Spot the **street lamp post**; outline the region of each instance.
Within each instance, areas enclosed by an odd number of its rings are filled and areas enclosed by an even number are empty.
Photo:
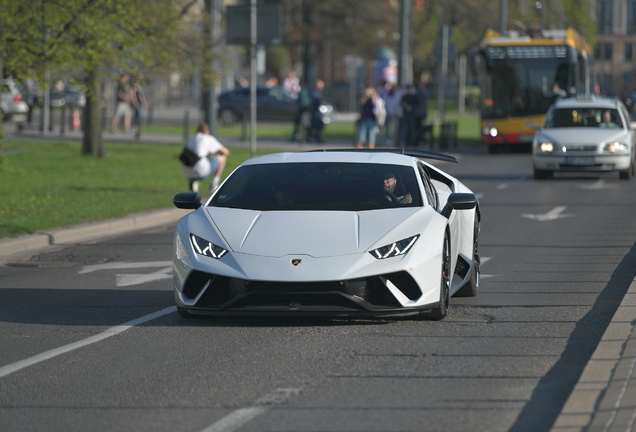
[[[507,32],[507,0],[500,0],[500,19],[499,23],[500,33],[503,37]]]
[[[410,18],[411,0],[401,0],[400,7],[400,39],[399,48],[398,71],[398,83],[402,86],[409,82],[410,52],[409,48],[410,46]]]

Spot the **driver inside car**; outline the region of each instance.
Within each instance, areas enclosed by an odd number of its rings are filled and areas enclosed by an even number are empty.
[[[396,188],[398,185],[398,181],[396,177],[393,173],[389,172],[383,172],[375,177],[378,186],[382,188],[380,192],[384,197],[386,199],[396,204],[412,204],[412,197],[410,193],[405,193],[401,195],[396,195]]]

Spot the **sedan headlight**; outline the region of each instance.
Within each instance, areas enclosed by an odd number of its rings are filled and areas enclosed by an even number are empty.
[[[546,153],[550,153],[554,151],[555,147],[553,143],[549,142],[541,142],[538,147],[540,151]]]
[[[607,152],[613,153],[624,152],[628,150],[628,146],[626,144],[618,142],[612,142],[614,143],[606,144],[604,147],[604,151]]]
[[[377,259],[383,259],[403,255],[408,252],[419,237],[419,234],[414,236],[410,237],[370,251],[371,255]]]
[[[193,234],[190,234],[190,238],[192,246],[197,253],[210,258],[219,259],[225,255],[228,251],[223,248],[204,239]]]

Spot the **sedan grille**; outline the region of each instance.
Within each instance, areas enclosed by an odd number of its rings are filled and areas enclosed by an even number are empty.
[[[566,145],[567,152],[591,152],[596,153],[598,149],[598,145],[568,145],[567,147]]]

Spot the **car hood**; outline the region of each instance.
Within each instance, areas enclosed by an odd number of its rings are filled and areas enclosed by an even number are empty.
[[[617,129],[591,128],[588,127],[584,128],[558,128],[541,130],[537,135],[537,139],[544,140],[548,140],[560,145],[575,144],[592,144],[596,145],[610,141],[617,141],[626,139],[627,133],[622,129]]]
[[[355,212],[335,211],[258,211],[209,207],[205,209],[220,233],[234,252],[273,257],[280,257],[291,254],[298,255],[308,255],[316,258],[360,253],[367,250],[390,230],[418,211],[415,207]]]

